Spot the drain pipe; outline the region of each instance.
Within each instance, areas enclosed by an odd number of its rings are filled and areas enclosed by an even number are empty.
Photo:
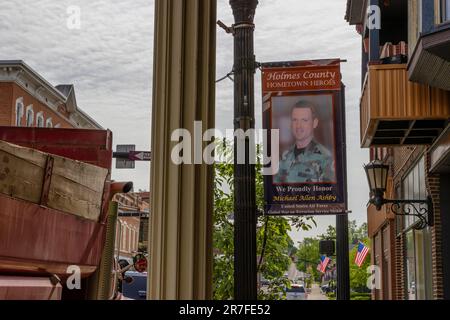
[[[97,300],[107,300],[111,298],[111,283],[116,281],[112,281],[112,278],[116,276],[114,268],[114,256],[115,242],[116,226],[118,215],[118,203],[114,201],[110,201],[109,206],[107,223],[105,244],[99,268],[99,275]]]
[[[105,300],[114,299],[116,288],[112,288],[112,284],[116,284],[117,276],[115,268],[114,257],[116,230],[118,215],[118,202],[112,200],[115,194],[120,193],[129,193],[133,188],[133,182],[113,182],[110,187],[109,204],[106,226],[106,235],[100,264],[92,279],[95,284],[95,288],[91,288],[90,293],[90,300]]]

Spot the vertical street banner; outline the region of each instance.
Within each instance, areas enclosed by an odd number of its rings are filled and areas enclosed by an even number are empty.
[[[278,159],[278,170],[272,168],[272,175],[264,175],[265,203],[265,215],[326,215],[343,214],[347,212],[345,132],[345,104],[344,87],[341,82],[340,59],[266,63],[262,64],[263,126],[271,135],[278,129],[279,139],[278,149],[271,145],[274,141],[269,137],[264,144],[273,162],[266,167],[273,167],[274,156]]]

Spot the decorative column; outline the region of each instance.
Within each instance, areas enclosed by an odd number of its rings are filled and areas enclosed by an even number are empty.
[[[194,121],[203,121],[203,131],[214,127],[215,111],[215,78],[216,0],[155,0],[155,24],[152,129],[151,200],[149,243],[149,266],[148,299],[200,299],[212,299],[212,225],[213,203],[213,167],[205,164],[189,164],[175,165],[171,159],[172,150],[180,142],[171,142],[171,135],[175,129],[187,129],[194,136]]]

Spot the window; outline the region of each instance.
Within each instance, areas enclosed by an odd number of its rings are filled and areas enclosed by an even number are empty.
[[[39,112],[36,116],[36,126],[41,128],[44,127],[44,119],[43,112]]]
[[[139,251],[139,232],[140,231],[136,230],[135,235],[135,251]]]
[[[412,229],[406,235],[406,254],[405,258],[406,278],[406,296],[407,300],[416,300],[416,284],[415,261],[414,239],[414,235]]]
[[[123,230],[122,231],[122,244],[121,249],[122,251],[126,251],[126,237],[127,227],[125,223],[122,226]]]
[[[16,113],[15,122],[15,126],[21,126],[21,121],[24,114],[24,111],[23,98],[20,98],[16,100]]]
[[[445,22],[450,21],[450,0],[441,0],[441,22]]]
[[[425,199],[427,196],[425,177],[425,164],[423,156],[415,167],[414,167],[402,181],[402,198],[407,199],[414,200]],[[418,221],[418,218],[411,216],[406,216],[404,222],[405,228],[408,228]],[[410,208],[412,212],[414,208]]]
[[[46,127],[48,128],[52,128],[53,126],[52,122],[52,118],[48,118],[46,121]]]
[[[125,245],[125,225],[120,220],[120,242],[119,251],[124,251]]]
[[[130,227],[127,234],[128,234],[128,246],[127,251],[131,253],[132,251],[132,231],[131,227]]]
[[[117,222],[117,227],[115,233],[115,250],[120,250],[120,241],[121,227],[120,220],[118,224]]]
[[[34,115],[33,106],[31,105],[26,108],[26,126],[28,127],[32,127],[34,123]]]
[[[403,222],[406,233],[405,255],[404,259],[405,263],[405,288],[406,298],[410,300],[421,300],[432,299],[432,266],[431,243],[431,232],[429,228],[421,230],[414,230],[410,228],[417,222],[417,218],[410,216],[405,216]],[[425,199],[427,195],[425,176],[425,162],[423,156],[417,164],[402,181],[402,193],[404,199]]]

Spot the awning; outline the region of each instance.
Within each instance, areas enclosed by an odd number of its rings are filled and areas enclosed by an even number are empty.
[[[430,157],[431,167],[430,171],[433,173],[450,173],[450,123],[444,131],[431,148],[430,153]]]

